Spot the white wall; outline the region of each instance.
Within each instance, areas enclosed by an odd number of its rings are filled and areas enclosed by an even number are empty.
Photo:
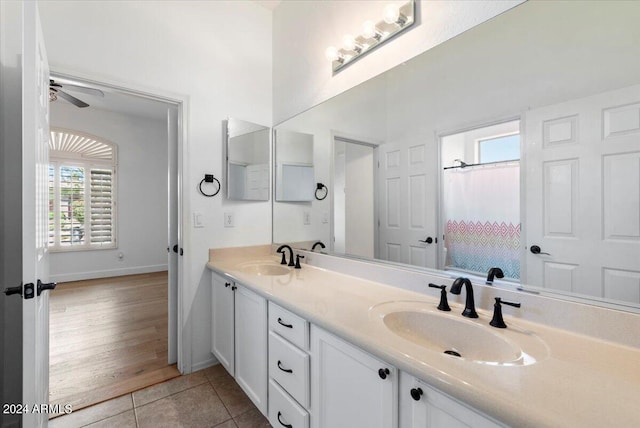
[[[116,177],[117,181],[116,196],[117,248],[113,249],[51,253],[50,259],[50,276],[53,281],[67,281],[167,270],[168,185],[167,181],[168,153],[167,122],[131,116],[89,108],[80,109],[61,101],[51,104],[50,126],[88,133],[116,144],[118,161]],[[117,257],[121,252],[124,258]]]
[[[100,81],[120,84],[162,94],[174,93],[188,98],[186,123],[188,138],[189,163],[184,169],[186,218],[184,224],[184,249],[188,262],[185,268],[190,278],[184,289],[185,324],[180,327],[185,343],[192,343],[190,361],[184,361],[187,370],[209,364],[213,358],[210,352],[210,276],[206,266],[209,248],[271,243],[271,202],[233,202],[224,200],[221,192],[217,197],[207,198],[198,193],[197,186],[206,172],[222,179],[222,119],[234,117],[257,123],[270,124],[272,117],[272,65],[271,44],[272,20],[270,11],[251,1],[173,2],[164,1],[88,2],[66,1],[43,2],[39,3],[45,40],[52,70]],[[193,230],[190,211],[203,212],[204,228]],[[223,212],[234,212],[235,228],[223,228]]]
[[[519,4],[522,0],[444,1],[416,1],[417,13],[416,24],[406,32],[333,75],[329,61],[324,57],[327,46],[340,46],[343,36],[348,33],[356,35],[362,33],[361,26],[365,20],[379,21],[382,17],[382,10],[389,1],[368,1],[347,0],[343,1],[284,1],[273,12],[273,59],[274,123],[278,123],[367,80]]]

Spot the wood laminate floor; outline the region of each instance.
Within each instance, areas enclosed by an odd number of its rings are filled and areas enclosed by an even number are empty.
[[[71,404],[75,410],[108,400],[164,381],[180,375],[175,365],[168,365],[168,320],[167,272],[154,273],[62,283],[50,294],[50,404]]]

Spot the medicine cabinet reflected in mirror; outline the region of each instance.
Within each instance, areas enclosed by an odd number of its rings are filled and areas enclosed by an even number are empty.
[[[311,202],[314,198],[314,190],[313,139],[313,135],[280,129],[275,134],[275,188],[276,194],[275,201],[282,202]]]
[[[336,156],[335,135],[374,144],[374,229],[368,259],[447,274],[445,268],[459,275],[484,268],[463,268],[458,260],[484,257],[491,261],[500,251],[490,245],[499,237],[506,246],[512,245],[503,267],[505,278],[493,284],[502,287],[523,287],[534,292],[637,312],[640,306],[640,78],[640,2],[609,1],[605,2],[526,2],[408,61],[276,126],[275,130],[294,130],[314,136],[314,166],[316,175],[329,178],[330,199],[306,207],[307,225],[274,202],[273,241],[277,243],[322,240],[335,255],[353,257],[348,230],[345,243],[336,244],[343,221],[334,217]],[[464,183],[479,184],[485,175],[503,174],[501,186],[486,186],[476,191]],[[466,155],[451,142],[466,135],[471,142]],[[508,192],[517,203],[491,211]],[[489,126],[507,127],[476,138],[477,131]],[[479,208],[480,191],[489,193],[487,208]],[[511,153],[492,153],[496,146],[510,149]],[[518,178],[520,183],[507,189],[503,184]],[[455,186],[464,186],[467,194],[459,192]],[[468,245],[461,251],[454,244]],[[461,168],[462,164],[482,164]]]
[[[309,248],[313,242],[319,240],[321,234],[317,224],[328,224],[328,214],[324,223],[319,218],[319,208],[321,201],[315,199],[315,193],[317,188],[316,179],[314,135],[309,133],[304,133],[290,128],[282,127],[274,132],[274,154],[275,196],[273,202],[273,215],[279,219],[278,236],[277,241],[274,234],[274,241],[288,242],[301,248]]]
[[[270,176],[270,128],[265,126],[229,117],[228,121],[224,121],[226,141],[226,180],[227,198],[231,200],[260,201],[269,201],[270,188],[269,184]]]

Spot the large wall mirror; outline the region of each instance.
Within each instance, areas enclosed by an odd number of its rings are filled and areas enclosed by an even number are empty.
[[[332,197],[305,205],[310,224],[305,224],[274,200],[273,239],[275,243],[322,240],[334,254],[360,257],[459,274],[485,276],[489,267],[500,267],[506,275],[494,284],[506,287],[525,286],[531,290],[634,311],[640,310],[640,54],[640,1],[549,2],[530,1],[520,5],[375,78],[278,125],[275,132],[295,132],[313,135],[315,175],[327,183]]]
[[[269,200],[270,164],[270,128],[265,126],[233,118],[224,121],[226,156],[226,180],[227,198],[232,200],[265,201]]]

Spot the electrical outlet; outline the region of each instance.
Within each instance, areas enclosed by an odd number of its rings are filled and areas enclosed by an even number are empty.
[[[303,224],[306,225],[310,225],[311,223],[311,213],[307,211],[306,210],[303,214]]]
[[[234,215],[233,213],[224,213],[224,227],[233,227],[235,226],[235,222]]]
[[[329,221],[329,214],[326,210],[322,215],[322,222],[323,224],[327,224]]]

